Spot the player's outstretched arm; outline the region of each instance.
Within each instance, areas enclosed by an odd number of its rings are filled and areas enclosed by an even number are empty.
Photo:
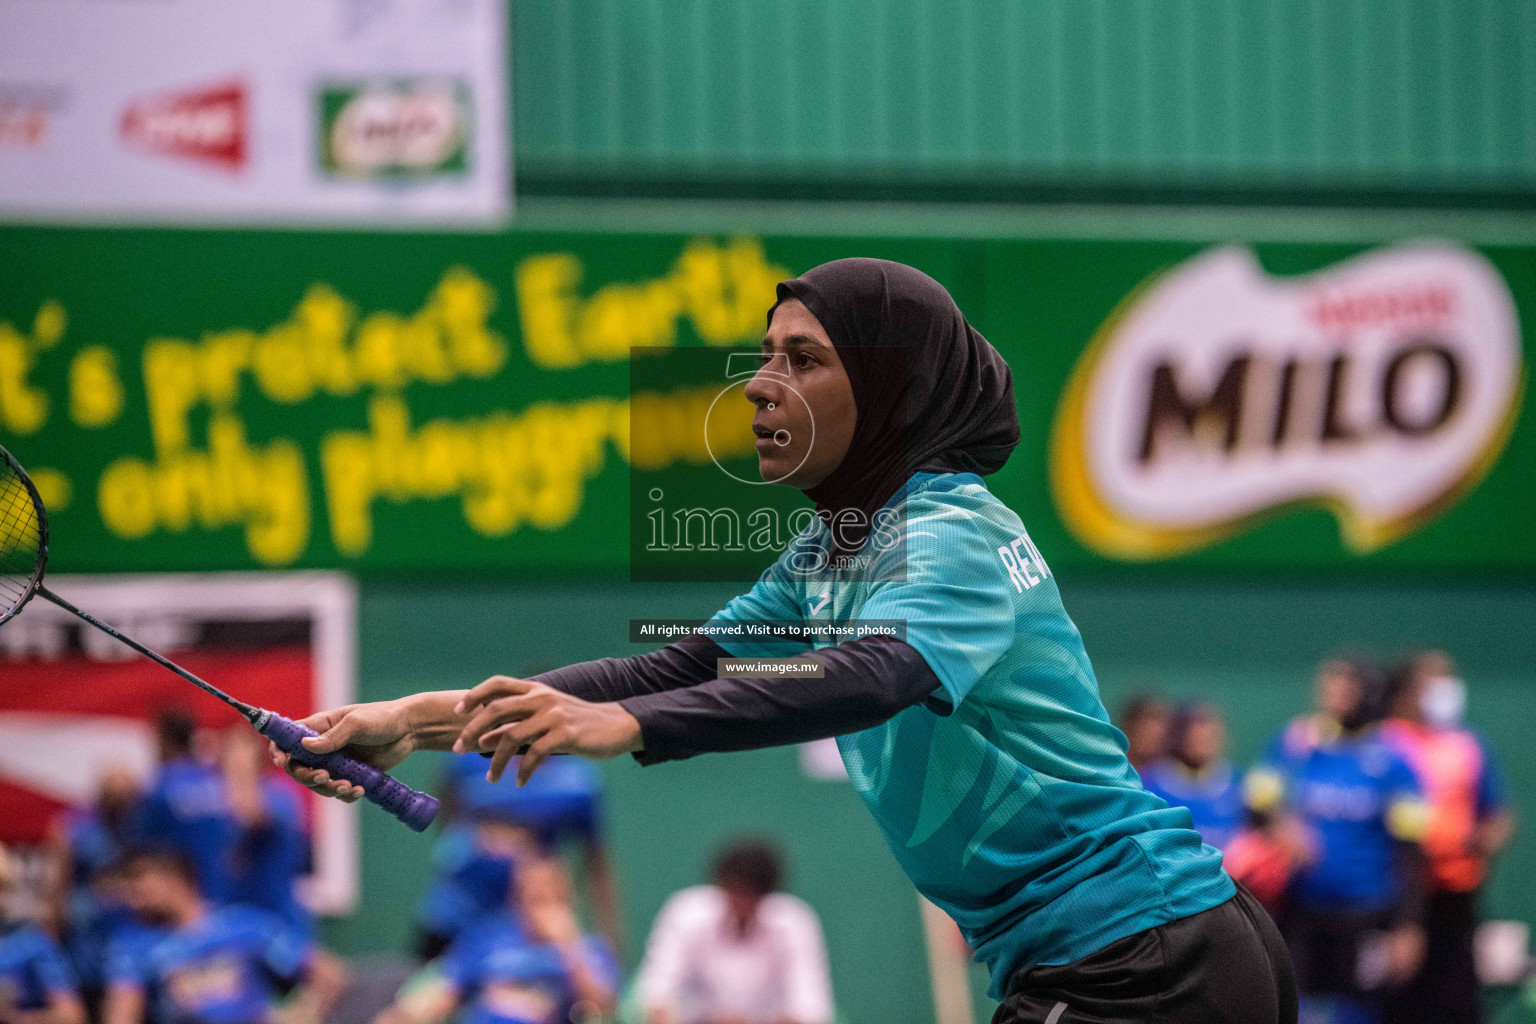
[[[467,691],[455,690],[420,693],[396,700],[348,705],[317,713],[299,722],[320,735],[303,740],[305,747],[320,755],[345,748],[350,756],[387,772],[417,750],[450,750],[461,730],[465,717],[455,709]],[[318,793],[352,802],[364,797],[364,789],[349,782],[332,778],[326,771],[302,765],[272,745],[270,751],[274,762],[300,783]]]
[[[461,708],[468,715],[455,751],[494,751],[489,778],[495,782],[512,756],[527,748],[518,768],[518,784],[523,785],[546,756],[560,752],[604,759],[629,751],[647,764],[710,752],[755,749],[859,731],[885,721],[907,707],[930,699],[942,686],[919,652],[905,643],[882,637],[870,637],[807,654],[822,663],[823,677],[717,678],[691,686],[659,689],[619,700],[591,703],[536,681],[495,677],[467,692]]]

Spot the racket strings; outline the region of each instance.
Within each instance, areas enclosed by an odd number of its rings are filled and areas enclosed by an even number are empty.
[[[42,543],[39,513],[31,492],[25,481],[6,460],[0,460],[0,617],[7,615],[30,591],[38,568]]]

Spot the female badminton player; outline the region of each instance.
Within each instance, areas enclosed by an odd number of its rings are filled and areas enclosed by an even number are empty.
[[[489,774],[497,779],[520,748],[519,785],[554,752],[601,758],[632,752],[641,764],[836,736],[848,772],[916,888],[951,915],[992,974],[992,994],[1002,1001],[993,1024],[1158,1021],[1170,1024],[1294,1024],[1298,1012],[1290,964],[1279,934],[1255,900],[1222,872],[1221,857],[1192,831],[1190,814],[1144,791],[1126,758],[1125,738],[1109,723],[1080,635],[1063,609],[1054,577],[1016,514],[990,493],[981,477],[1001,469],[1020,438],[1010,369],[939,284],[911,267],[873,259],[844,259],[780,284],[763,344],[764,366],[748,384],[761,475],[802,489],[819,514],[748,592],[728,603],[711,624],[773,618],[808,622],[903,621],[905,637],[871,636],[798,654],[824,663],[822,678],[716,678],[717,657],[764,654],[761,645],[719,644],[698,633],[651,654],[570,665],[527,680],[495,676],[474,688],[340,708],[305,721],[322,735],[307,742],[316,753],[341,749],[386,769],[420,748],[490,753]],[[326,795],[355,800],[362,790],[277,756],[297,780]]]

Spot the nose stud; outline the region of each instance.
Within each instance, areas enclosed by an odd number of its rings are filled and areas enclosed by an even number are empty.
[[[776,403],[769,402],[766,407],[769,411],[776,409]]]

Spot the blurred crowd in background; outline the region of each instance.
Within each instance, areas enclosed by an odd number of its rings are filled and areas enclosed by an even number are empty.
[[[157,722],[159,767],[147,783],[122,770],[104,771],[95,803],[60,817],[51,852],[49,898],[35,921],[9,915],[0,944],[0,1024],[354,1024],[435,1024],[455,1016],[469,1024],[543,1024],[615,1018],[647,1024],[827,1024],[836,1019],[825,944],[815,911],[784,891],[785,864],[771,842],[746,838],[720,849],[708,881],[673,895],[660,912],[638,957],[629,957],[602,822],[599,776],[584,760],[554,757],[524,787],[486,782],[483,757],[451,757],[440,787],[447,823],[435,840],[433,880],[421,899],[411,966],[381,989],[321,945],[297,889],[311,855],[302,791],[268,764],[264,742],[245,728],[231,729],[206,749],[187,714],[168,710]],[[1479,888],[1514,832],[1495,757],[1463,720],[1467,690],[1447,655],[1431,651],[1390,666],[1359,658],[1330,659],[1317,669],[1313,709],[1280,726],[1256,763],[1244,769],[1229,761],[1222,709],[1202,701],[1176,703],[1147,692],[1126,703],[1118,720],[1146,788],[1190,810],[1194,826],[1276,918],[1290,946],[1302,992],[1311,1010],[1335,1021],[1452,1024],[1483,1019],[1473,953]],[[16,885],[15,864],[0,857],[0,886]]]
[[[449,758],[439,787],[445,824],[433,845],[433,877],[418,906],[411,965],[353,967],[318,943],[315,922],[299,895],[312,855],[302,788],[269,765],[266,742],[241,725],[217,736],[199,735],[189,714],[171,709],[157,720],[158,768],[145,785],[124,767],[102,772],[96,801],[57,820],[48,865],[48,897],[29,919],[8,910],[0,943],[0,1024],[430,1024],[456,1017],[467,1024],[558,1024],[615,1019],[626,991],[623,1019],[655,1024],[778,1022],[829,1024],[834,1015],[824,940],[816,914],[802,901],[781,890],[785,868],[778,850],[768,841],[745,838],[719,850],[708,882],[678,892],[661,911],[635,977],[621,990],[623,942],[615,886],[602,828],[598,774],[580,758],[553,758],[523,787],[486,781],[487,760],[474,754]],[[17,860],[0,849],[0,897],[19,887]],[[578,906],[594,922],[590,932],[580,924]]]
[[[1275,917],[1289,946],[1305,1011],[1335,1022],[1457,1024],[1483,1020],[1474,955],[1479,893],[1492,860],[1508,845],[1514,829],[1496,760],[1478,734],[1462,723],[1468,693],[1448,655],[1428,651],[1391,666],[1360,658],[1329,659],[1316,672],[1313,711],[1296,716],[1277,731],[1253,766],[1244,772],[1228,761],[1223,713],[1213,704],[1195,701],[1174,705],[1151,693],[1130,700],[1120,716],[1130,756],[1146,787],[1174,805],[1187,806],[1206,843],[1222,850],[1228,872],[1252,891]]]

